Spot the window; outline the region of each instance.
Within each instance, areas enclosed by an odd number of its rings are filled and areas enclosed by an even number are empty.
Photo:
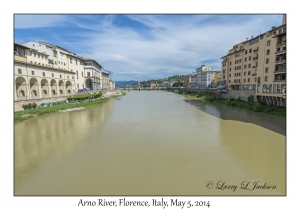
[[[250,55],[249,57],[249,61],[251,61],[252,57]]]
[[[66,77],[69,79],[69,76]]]
[[[229,77],[231,77],[231,74],[229,74]]]
[[[60,73],[60,78],[62,78],[62,75]]]
[[[246,49],[245,54],[247,54],[247,50]]]
[[[280,94],[281,92],[281,88],[279,84],[277,86],[277,93]]]
[[[77,59],[76,61],[76,66],[77,64]]]
[[[231,66],[231,61],[230,64]]]
[[[253,90],[256,90],[256,85],[253,85]]]
[[[230,70],[231,72],[231,67]]]
[[[246,72],[244,72],[244,76],[246,76]]]
[[[271,40],[268,40],[267,42],[267,46],[270,46],[271,42]]]
[[[34,53],[34,57],[36,57],[36,53]]]
[[[266,59],[266,64],[270,63],[269,62],[269,58]]]
[[[90,77],[90,72],[87,72],[87,76]]]
[[[250,78],[249,77],[247,82],[249,83],[250,82]]]
[[[72,79],[74,79],[74,76],[72,76]]]
[[[79,84],[77,84],[77,89],[79,89]]]
[[[84,88],[84,84],[82,84],[82,88]]]
[[[22,74],[22,70],[20,69],[18,69],[18,74]]]
[[[268,68],[269,67],[265,68],[265,73],[268,73]]]
[[[244,65],[244,69],[248,68],[247,67],[247,65]]]
[[[265,81],[268,81],[268,76],[265,76]]]
[[[40,58],[40,54],[38,54],[38,58]]]
[[[83,76],[83,71],[82,73],[82,78]]]
[[[34,75],[34,71],[32,71],[32,75]]]
[[[70,58],[70,62],[72,65],[72,58]]]
[[[260,39],[263,39],[264,37],[264,35],[262,35],[261,34]]]
[[[43,94],[46,95],[47,94],[47,90],[43,90]]]
[[[64,91],[60,90],[60,94],[63,94],[63,92]]]
[[[257,93],[260,93],[260,85],[258,85],[257,88]]]
[[[43,72],[43,76],[45,76],[45,72]]]
[[[57,62],[60,64],[60,61]]]
[[[247,61],[247,57],[245,57],[244,61],[246,62]]]
[[[269,87],[269,93],[272,93],[272,84],[270,84]]]
[[[279,32],[280,35],[282,33],[282,29],[280,29]]]
[[[252,74],[251,73],[251,71],[248,71],[248,75]]]
[[[249,53],[252,53],[252,49],[249,49]]]
[[[251,64],[248,64],[248,68],[251,68]]]
[[[269,48],[266,52],[266,55],[269,55],[270,54],[270,50]]]
[[[277,86],[278,85],[274,84],[273,89],[273,93],[277,93]]]
[[[42,59],[44,59],[44,56],[42,54]]]
[[[52,77],[54,77],[54,73],[52,73]]]

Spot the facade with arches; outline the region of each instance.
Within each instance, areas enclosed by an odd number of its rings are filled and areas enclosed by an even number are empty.
[[[67,97],[75,93],[75,77],[73,72],[52,67],[53,66],[47,63],[48,55],[45,53],[41,53],[30,48],[21,45],[15,44],[14,47],[14,101],[19,102],[33,100],[38,103],[44,100],[54,99],[56,98]]]

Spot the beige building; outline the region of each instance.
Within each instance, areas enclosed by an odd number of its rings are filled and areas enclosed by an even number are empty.
[[[255,100],[262,100],[269,104],[274,104],[284,106],[286,105],[286,15],[283,15],[282,25],[278,27],[273,27],[268,31],[250,39],[242,42],[233,46],[232,50],[229,50],[228,54],[222,57],[222,72],[221,85],[226,85],[229,90],[255,90]]]
[[[218,87],[221,83],[221,72],[220,71],[216,71],[215,73],[214,71],[214,87]]]
[[[109,89],[110,89],[110,83],[109,76],[110,76],[109,72],[103,71],[102,72],[102,89],[106,90]]]
[[[96,61],[92,59],[86,58],[84,58],[84,62],[85,78],[86,88],[88,88],[95,91],[102,89],[102,66]]]
[[[39,53],[34,50],[24,46],[18,44],[14,44],[14,102],[20,101],[33,100],[45,99],[59,97],[73,95],[75,91],[75,82],[74,73],[64,70],[55,68],[47,64],[48,55],[44,53]]]

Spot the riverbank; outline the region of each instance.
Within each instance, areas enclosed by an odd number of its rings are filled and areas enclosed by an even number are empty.
[[[67,103],[51,106],[47,107],[43,107],[31,109],[21,110],[23,111],[18,111],[14,113],[14,122],[23,121],[29,118],[45,114],[55,113],[60,111],[61,110],[73,109],[76,108],[83,107],[91,105],[100,104],[109,101],[110,99],[122,96],[125,96],[126,94],[125,92],[121,92],[121,94],[105,96],[101,98],[93,99],[81,102]]]
[[[227,99],[219,97],[218,97],[214,94],[188,94],[182,93],[177,90],[174,90],[174,93],[180,94],[191,97],[195,99],[196,99],[208,102],[225,104],[229,106],[234,106],[243,108],[254,111],[255,112],[262,112],[274,115],[286,117],[286,107],[281,106],[267,105],[265,102],[261,101],[256,101],[255,103],[253,96],[248,97],[248,101],[244,101],[238,98],[239,99],[232,99],[234,98]]]

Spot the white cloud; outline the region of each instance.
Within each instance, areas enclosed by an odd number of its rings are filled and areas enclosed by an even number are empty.
[[[214,70],[221,70],[221,57],[227,54],[228,50],[234,45],[260,33],[269,30],[274,24],[280,20],[279,16],[271,15],[187,15],[128,15],[127,17],[146,26],[142,30],[132,27],[119,27],[115,22],[117,17],[112,15],[104,16],[82,16],[63,17],[57,16],[56,19],[52,19],[47,22],[48,18],[39,18],[40,22],[35,25],[63,25],[67,21],[72,23],[83,29],[90,29],[83,32],[73,32],[69,35],[76,37],[77,41],[72,43],[69,39],[64,38],[61,42],[68,42],[68,45],[78,49],[77,53],[96,60],[106,69],[113,71],[115,80],[123,80],[127,76],[133,79],[141,78],[146,79],[160,77],[170,76],[174,74],[189,74],[195,71],[195,69],[204,64],[212,66]],[[63,36],[59,36],[61,40]]]

